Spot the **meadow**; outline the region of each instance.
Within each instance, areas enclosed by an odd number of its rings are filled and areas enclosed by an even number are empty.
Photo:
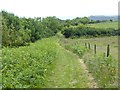
[[[116,21],[112,22],[106,22],[94,24],[90,24],[87,26],[98,28],[113,28],[118,29],[118,22]]]

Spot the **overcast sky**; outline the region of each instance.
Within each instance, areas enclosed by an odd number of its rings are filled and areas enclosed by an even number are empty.
[[[14,13],[16,15],[22,17],[42,17],[51,16],[55,16],[59,18],[63,18],[80,17],[94,15],[117,15],[118,13],[118,1],[120,0],[0,0],[0,11],[3,10]]]

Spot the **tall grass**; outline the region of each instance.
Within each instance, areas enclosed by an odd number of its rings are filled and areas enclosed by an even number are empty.
[[[80,56],[78,57],[83,57],[81,56],[85,55],[83,54],[89,50],[84,46],[81,46],[77,43],[72,42],[70,39],[66,39],[62,38],[59,43],[60,43],[60,45],[64,47],[66,49],[72,51],[72,52],[77,54],[78,55]]]
[[[106,88],[113,88],[118,87],[118,64],[117,66],[118,61],[113,58],[111,57],[113,56],[106,57],[103,55],[100,56],[94,55],[94,57],[90,58],[85,62],[89,69],[89,70],[92,74],[97,82],[98,82],[99,86],[99,87]]]

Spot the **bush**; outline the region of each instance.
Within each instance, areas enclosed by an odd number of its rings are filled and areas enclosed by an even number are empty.
[[[35,42],[37,43],[33,43],[29,46],[27,46],[16,48],[3,48],[2,51],[2,61],[3,59],[1,71],[2,73],[2,87],[5,88],[38,88],[42,87],[43,84],[44,86],[44,82],[46,79],[46,72],[49,71],[50,67],[50,66],[54,61],[56,57],[56,44],[53,39],[44,39],[40,41]]]

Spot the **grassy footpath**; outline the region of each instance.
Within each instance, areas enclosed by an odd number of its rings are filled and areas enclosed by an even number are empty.
[[[83,65],[81,65],[78,57],[72,53],[65,50],[65,49],[58,45],[58,49],[56,61],[54,63],[52,67],[53,68],[51,72],[49,72],[49,74],[47,75],[49,75],[47,79],[48,79],[45,86],[43,87],[57,88],[61,88],[59,87],[64,88],[87,88],[92,86],[88,86],[90,85],[88,84],[93,82],[90,82],[88,78],[88,73],[87,75],[84,69],[85,68],[81,66]]]

